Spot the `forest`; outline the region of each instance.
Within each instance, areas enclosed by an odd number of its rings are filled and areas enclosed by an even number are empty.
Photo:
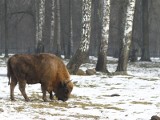
[[[138,60],[139,56],[141,61],[150,61],[150,57],[159,57],[160,55],[159,44],[160,46],[159,37],[159,18],[158,14],[160,2],[157,0],[152,1],[152,0],[104,0],[48,0],[1,0],[0,3],[1,8],[0,19],[0,44],[1,42],[0,53],[5,55],[19,53],[38,53],[47,52],[56,54],[58,56],[64,55],[65,59],[71,59],[68,65],[70,72],[75,74],[81,64],[87,61],[89,56],[97,56],[98,58],[96,70],[106,72],[107,68],[103,67],[106,65],[106,56],[112,56],[119,59],[119,64],[116,71],[126,71],[128,59],[133,62]],[[76,67],[72,68],[74,63]]]

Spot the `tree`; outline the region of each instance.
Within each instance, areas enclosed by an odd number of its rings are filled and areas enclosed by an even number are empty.
[[[72,16],[72,8],[73,10],[72,5],[72,0],[69,0],[69,37],[68,41],[66,40],[68,44],[67,44],[66,48],[67,48],[66,52],[67,51],[65,55],[66,60],[68,58],[69,59],[70,58],[72,53],[71,53],[73,46],[73,25],[72,21],[73,23]]]
[[[109,39],[108,54],[110,55],[114,55],[112,56],[118,58],[119,54],[119,50],[120,44],[119,46],[121,39],[123,39],[123,37],[124,31],[122,26],[124,26],[124,23],[122,21],[124,17],[122,16],[124,16],[123,12],[125,11],[124,8],[125,0],[111,0],[110,3],[110,18]]]
[[[52,0],[52,6],[51,19],[51,24],[50,25],[51,27],[50,32],[51,30],[50,35],[50,43],[49,41],[50,45],[50,52],[54,51],[53,50],[53,46],[54,36],[55,31],[54,33],[55,27],[55,0]]]
[[[142,29],[143,33],[142,46],[141,50],[142,48],[141,52],[142,51],[141,57],[141,61],[152,61],[150,60],[149,45],[149,28],[148,19],[149,21],[148,16],[148,0],[142,0]]]
[[[107,58],[106,60],[107,55],[108,43],[109,27],[109,22],[110,6],[110,0],[103,0],[103,11],[102,26],[102,36],[100,46],[99,48],[98,59],[96,66],[96,69],[97,71],[108,72],[107,67],[106,69],[106,64]]]
[[[53,47],[57,48],[55,50],[57,56],[61,57],[61,25],[60,10],[61,10],[60,5],[60,0],[55,0],[56,9],[55,10],[55,37],[54,42],[55,40],[55,46]]]
[[[136,62],[138,59],[138,54],[140,50],[142,41],[142,1],[140,0],[136,0],[135,9],[133,24],[132,37],[131,47],[130,52],[129,58],[131,62]]]
[[[148,3],[149,1],[148,6],[149,4],[149,8],[148,12],[149,10],[148,17],[149,15],[148,19],[149,18],[148,22],[149,28],[149,44],[150,58],[151,56],[154,57],[160,57],[160,33],[159,35],[160,31],[160,17],[159,13],[160,9],[160,1],[158,0],[149,0]]]
[[[90,43],[90,47],[89,54],[93,56],[96,56],[97,58],[99,46],[101,38],[102,28],[102,13],[103,15],[102,11],[103,7],[101,6],[103,6],[102,1],[104,0],[92,0],[92,8],[91,12],[92,12],[91,18],[92,16],[91,21],[91,32]]]
[[[39,53],[44,52],[44,42],[42,40],[42,36],[43,30],[45,19],[45,0],[40,0],[40,4],[39,1],[36,1],[35,3],[37,7],[38,7],[36,12],[37,12],[36,15],[36,53]],[[37,5],[38,3],[38,6]]]
[[[124,16],[124,21],[123,21],[125,24],[124,32],[124,36],[121,42],[121,45],[119,57],[117,69],[116,71],[118,72],[122,72],[122,73],[126,74],[127,70],[127,66],[129,53],[131,42],[132,29],[133,21],[135,6],[135,4],[136,0],[126,0],[127,3],[126,4],[127,10]]]
[[[70,73],[72,74],[76,74],[78,70],[82,63],[86,60],[88,53],[89,49],[90,39],[91,23],[91,1],[93,0],[83,0],[82,7],[82,32],[81,39],[79,47],[73,57],[72,57],[67,65],[67,67]]]
[[[61,40],[62,50],[64,54],[65,59],[70,59],[71,55],[71,53],[73,45],[73,41],[72,36],[73,38],[72,23],[72,12],[73,0],[66,0],[62,2],[61,3]]]
[[[2,6],[0,9],[0,40],[1,44],[0,47],[1,49],[3,45],[2,38],[2,31],[4,31],[2,27],[2,23],[3,19],[2,21],[3,16],[2,18],[3,15],[1,14],[5,12],[3,12],[4,10],[4,8]],[[3,1],[0,1],[0,7],[3,3]],[[0,51],[0,55],[2,55],[2,51]]]
[[[51,42],[50,37],[51,39],[50,35],[51,37],[51,26],[52,12],[52,0],[46,0],[45,3],[45,16],[44,20],[46,20],[44,22],[42,36],[42,40],[44,44],[45,48],[49,48],[50,49],[45,49],[45,52],[52,52],[51,49],[52,46],[53,48],[53,44],[48,44]]]
[[[8,0],[5,0],[4,3],[5,8],[4,6],[5,11],[4,9],[5,13],[4,11],[4,18],[5,32],[5,57],[8,57],[8,20],[7,11],[8,7],[7,9]]]
[[[72,15],[72,30],[73,44],[74,48],[73,46],[71,53],[72,51],[72,56],[74,55],[76,51],[79,46],[81,40],[81,36],[82,32],[81,33],[82,29],[82,18],[83,20],[82,15],[82,4],[83,0],[72,0],[72,10],[73,8]]]

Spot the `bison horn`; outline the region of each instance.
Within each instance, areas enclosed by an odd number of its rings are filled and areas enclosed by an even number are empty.
[[[65,83],[67,84],[73,80],[70,80]]]

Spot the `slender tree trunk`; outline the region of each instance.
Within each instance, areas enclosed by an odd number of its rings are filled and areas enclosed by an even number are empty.
[[[37,18],[36,22],[38,22],[36,26],[37,29],[35,30],[37,31],[36,34],[36,53],[39,53],[44,52],[44,44],[42,40],[43,26],[44,26],[45,18],[45,0],[40,0],[40,1],[41,2],[38,4],[38,8],[39,8],[37,12],[38,12],[37,15],[36,19]],[[36,2],[37,5],[37,2],[39,2],[39,1],[38,1]]]
[[[70,73],[72,74],[76,74],[78,70],[82,63],[86,60],[88,53],[89,49],[90,39],[91,23],[91,1],[93,0],[83,0],[82,11],[82,34],[81,38],[80,45],[73,57],[72,57],[67,65],[67,67]]]
[[[121,29],[121,26],[125,26],[121,24],[125,24],[122,22],[122,18],[124,18],[123,15],[122,16],[124,10],[123,9],[124,4],[123,6],[124,2],[125,3],[124,1],[126,0],[111,0],[110,3],[110,22],[109,37],[109,44],[108,49],[110,50],[110,54],[114,56],[112,57],[118,58],[119,54],[119,52],[120,42],[122,38],[121,37],[121,33],[125,33],[123,31],[125,30]]]
[[[8,22],[7,9],[8,0],[4,0],[4,6],[5,4],[4,10],[5,8],[4,12],[5,11],[4,15],[4,19],[5,31],[5,57],[8,57]]]
[[[64,0],[66,1],[62,1],[61,4],[61,41],[62,49],[65,59],[70,59],[71,55],[71,48],[72,50],[71,45],[72,47],[71,43],[72,45],[71,39],[72,41],[72,6],[73,0]]]
[[[142,5],[142,0],[136,0],[135,9],[133,24],[132,36],[132,40],[130,53],[129,58],[131,62],[136,62],[138,59],[138,52],[139,52],[141,47],[140,47],[141,45],[140,44],[142,41],[142,14],[141,16],[142,12],[142,7],[141,3]]]
[[[34,22],[35,38],[35,49],[34,47],[35,53],[37,53],[38,43],[38,30],[39,26],[38,28],[39,22],[39,1],[38,0],[34,0],[35,9]]]
[[[52,44],[48,44],[50,43],[50,40],[51,36],[50,38],[51,34],[51,24],[52,10],[52,0],[46,0],[45,3],[45,16],[44,21],[45,19],[44,23],[43,28],[42,32],[43,30],[42,35],[42,40],[44,45],[46,49],[45,48],[45,52],[50,52],[50,48]]]
[[[148,17],[149,19],[148,15],[149,11],[148,13],[148,0],[142,0],[142,25],[143,35],[142,46],[142,50],[141,61],[152,61],[150,59],[149,44],[149,27],[148,20],[149,20]]]
[[[82,32],[81,33],[82,27],[82,4],[83,0],[72,0],[72,6],[73,4],[72,8],[73,6],[72,16],[73,14],[72,21],[73,36],[73,46],[74,46],[71,52],[72,52],[72,56],[74,55],[76,51],[79,46],[81,40],[81,36]]]
[[[121,72],[125,74],[127,73],[127,69],[128,57],[131,43],[131,39],[132,31],[133,20],[135,8],[135,1],[137,0],[128,0],[125,2],[128,2],[127,7],[127,9],[126,13],[127,13],[125,17],[125,24],[124,35],[121,45],[120,53],[119,58],[117,69],[116,71],[119,72]]]
[[[50,42],[50,52],[53,52],[53,47],[54,35],[55,31],[54,33],[55,25],[55,0],[52,0],[52,9],[51,22],[51,29]]]
[[[91,17],[92,15],[91,22],[91,36],[90,41],[91,39],[90,46],[90,55],[95,56],[97,57],[99,49],[100,39],[101,41],[102,27],[102,15],[103,17],[102,13],[103,15],[102,9],[103,9],[102,5],[103,7],[102,3],[103,3],[102,1],[104,0],[92,0],[92,13]]]
[[[98,60],[96,66],[96,70],[99,71],[104,72],[108,72],[106,65],[107,61],[107,57],[106,59],[107,55],[108,43],[109,27],[109,23],[110,7],[110,0],[103,0],[103,11],[102,26],[102,35],[99,51],[98,56]]]
[[[71,53],[73,45],[73,38],[72,25],[72,0],[69,0],[69,29],[68,27],[69,31],[69,39],[65,41],[67,41],[67,43],[65,47],[66,48],[65,51],[65,57],[66,59],[70,59],[71,55]]]
[[[70,35],[69,33],[70,37],[69,35],[70,40],[69,38],[70,45],[68,47],[68,58],[70,58],[72,54],[73,48],[73,1],[71,0],[69,0],[69,13],[70,17],[68,18],[70,18],[70,22],[69,27],[70,25],[69,30]]]
[[[61,35],[60,37],[61,33],[61,29],[60,14],[60,0],[55,0],[56,8],[55,24],[55,32],[56,30],[55,38],[55,42],[56,46],[54,47],[56,47],[55,51],[57,56],[61,57]]]
[[[2,27],[3,27],[2,22],[1,20],[0,22],[0,39],[1,45],[0,43],[0,48],[3,48],[2,45],[3,47],[2,42],[3,44],[2,39],[3,41],[2,34],[3,34],[2,31],[4,31]],[[4,8],[2,6],[0,9],[0,18],[2,21],[4,10]],[[0,7],[3,3],[3,1],[0,1]],[[2,50],[0,50],[0,55],[2,55]]]
[[[61,28],[60,15],[60,0],[57,0],[57,18],[58,22],[57,25],[58,23],[57,29],[58,27],[57,32],[58,30],[57,35],[57,47],[58,45],[57,54],[59,56],[61,56],[61,35],[60,37],[61,33]]]

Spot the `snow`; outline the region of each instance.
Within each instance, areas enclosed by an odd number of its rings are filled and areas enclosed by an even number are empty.
[[[10,101],[10,95],[8,83],[8,79],[6,76],[6,66],[4,61],[0,60],[0,120],[21,120],[23,119],[30,120],[77,120],[81,119],[88,120],[150,120],[151,116],[156,115],[160,116],[160,68],[160,59],[151,58],[153,62],[143,62],[129,63],[128,67],[128,71],[129,75],[125,76],[120,75],[114,76],[108,76],[102,73],[97,73],[96,75],[88,76],[81,76],[71,75],[71,78],[75,85],[70,99],[66,102],[58,101],[56,100],[47,102],[43,102],[40,84],[31,85],[27,85],[26,88],[27,93],[31,100],[30,102],[25,102],[17,86],[16,85],[15,91],[15,95],[16,101]],[[110,72],[115,71],[117,64],[117,60],[111,57],[108,57],[109,61],[111,61],[107,65]],[[82,70],[95,67],[95,64],[90,64],[89,63],[82,65]],[[114,94],[121,95],[112,97],[110,96]],[[97,60],[93,57],[90,58],[94,61]]]

